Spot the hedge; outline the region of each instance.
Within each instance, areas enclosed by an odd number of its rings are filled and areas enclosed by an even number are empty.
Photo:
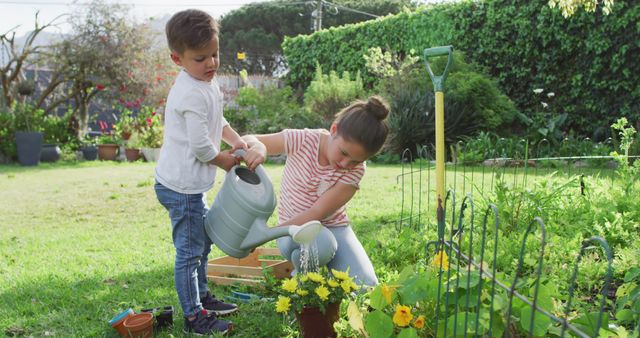
[[[506,0],[487,0],[483,1],[451,3],[427,6],[414,12],[406,12],[369,21],[325,30],[310,35],[286,38],[282,46],[290,69],[287,81],[295,87],[306,87],[312,78],[316,63],[327,69],[354,72],[360,70],[365,83],[372,85],[377,80],[365,70],[363,55],[369,48],[376,46],[398,52],[421,51],[428,47],[452,44],[456,50],[464,52],[469,60],[482,66],[486,72],[497,80],[501,88],[516,104],[520,111],[530,116],[543,109],[540,96],[534,94],[532,89],[541,88],[554,94],[550,108],[559,113],[568,113],[570,117],[567,127],[582,135],[598,137],[608,134],[608,126],[618,117],[625,116],[634,122],[640,121],[640,61],[640,5],[638,1],[616,1],[612,14],[578,12],[568,19],[563,18],[559,10],[548,8],[546,1]]]

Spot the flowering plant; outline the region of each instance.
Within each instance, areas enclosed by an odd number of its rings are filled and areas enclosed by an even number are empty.
[[[139,118],[143,120],[142,126],[140,131],[141,135],[141,142],[143,147],[154,148],[160,148],[162,144],[163,140],[163,127],[161,117],[162,116],[150,107],[143,107],[138,114]]]
[[[439,328],[435,327],[432,320],[427,322],[427,318],[431,319],[436,317],[438,296],[438,283],[441,278],[446,278],[448,271],[455,268],[450,263],[446,251],[442,250],[437,252],[427,266],[419,268],[412,266],[406,267],[400,274],[397,280],[377,285],[358,302],[351,302],[348,307],[347,313],[351,327],[357,332],[365,336],[372,336],[376,333],[384,332],[386,337],[417,337],[444,336],[442,332],[437,330],[443,330],[443,321],[439,322]]]
[[[352,292],[360,288],[346,272],[331,269],[331,274],[324,269],[319,272],[315,272],[299,273],[294,277],[284,280],[277,291],[279,295],[275,305],[276,312],[283,313],[291,311],[298,313],[305,307],[318,307],[324,313],[328,304],[339,302],[352,296]]]
[[[119,119],[114,125],[114,132],[118,135],[124,140],[128,140],[131,135],[135,132],[141,129],[142,125],[140,120],[133,116],[133,112],[129,109],[125,109],[120,115]]]

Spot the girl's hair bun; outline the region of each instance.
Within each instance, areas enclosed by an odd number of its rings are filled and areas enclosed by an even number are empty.
[[[382,121],[386,119],[389,113],[389,108],[387,104],[383,99],[378,96],[372,96],[368,98],[366,105],[366,109],[368,113],[374,116],[379,120]]]

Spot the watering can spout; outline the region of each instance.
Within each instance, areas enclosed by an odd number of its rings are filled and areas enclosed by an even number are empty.
[[[256,219],[252,225],[248,234],[241,244],[240,249],[246,250],[255,248],[269,241],[286,236],[291,236],[294,241],[301,244],[306,244],[313,241],[321,230],[323,225],[318,221],[310,221],[300,226],[294,225],[288,226],[268,227],[266,224],[264,219]]]

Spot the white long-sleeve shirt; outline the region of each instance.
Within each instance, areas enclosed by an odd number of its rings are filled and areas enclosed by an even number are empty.
[[[216,81],[206,82],[198,80],[190,76],[186,71],[182,70],[178,75],[173,86],[170,91],[166,102],[163,144],[161,150],[155,173],[156,180],[166,187],[177,192],[188,194],[204,193],[213,187],[217,166],[207,163],[217,156],[220,150],[223,129],[228,123],[223,116],[223,95]]]

